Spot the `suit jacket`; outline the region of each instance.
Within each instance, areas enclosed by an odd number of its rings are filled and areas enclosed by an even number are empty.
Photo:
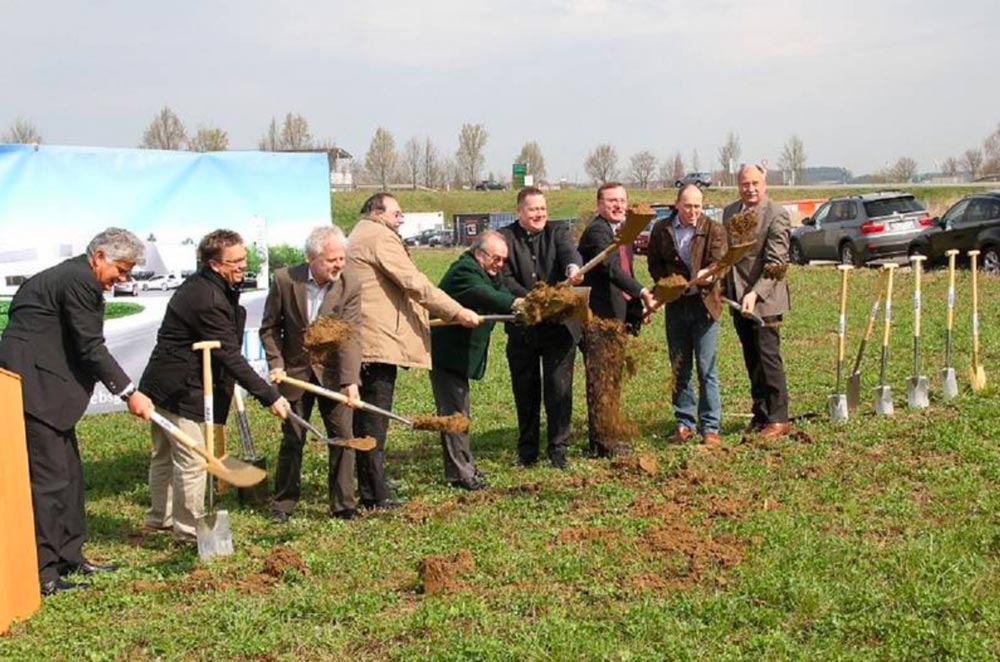
[[[427,311],[439,318],[452,319],[462,307],[428,280],[411,260],[398,233],[378,218],[362,217],[349,235],[350,245],[344,275],[361,286],[361,323],[359,328],[363,362],[383,363],[407,367],[430,368],[430,333]]]
[[[640,282],[624,269],[619,251],[614,251],[600,264],[585,275],[583,285],[592,287],[589,301],[592,312],[602,318],[614,318],[624,322],[626,318],[627,302],[622,293],[626,293],[633,299],[639,298],[643,288]],[[584,262],[589,261],[615,241],[615,229],[607,220],[600,216],[595,216],[581,236],[579,244],[579,253]],[[633,250],[630,243],[624,246],[630,264],[633,264]]]
[[[499,277],[493,278],[481,267],[470,251],[461,255],[449,268],[438,286],[464,306],[484,314],[508,314],[515,298],[503,284]],[[432,350],[432,364],[435,369],[445,369],[472,379],[481,379],[485,373],[489,345],[494,322],[486,322],[473,329],[457,326],[436,327],[431,329]]]
[[[320,304],[318,315],[336,317],[350,324],[354,331],[351,336],[338,350],[336,361],[327,364],[312,363],[303,343],[304,335],[309,323],[307,298],[308,264],[275,270],[266,301],[260,329],[261,342],[265,352],[269,369],[283,368],[290,377],[306,381],[313,380],[327,388],[338,390],[344,385],[360,383],[361,345],[359,334],[361,315],[361,290],[357,282],[343,274],[334,282]],[[279,385],[280,393],[289,400],[297,400],[304,393],[301,388],[284,383]]]
[[[699,271],[720,260],[727,250],[727,239],[724,227],[703,214],[695,223],[695,234],[690,243],[690,255],[693,272],[692,274],[678,252],[676,247],[673,223],[676,216],[672,215],[658,221],[654,226],[650,236],[647,260],[650,274],[654,282],[666,277],[677,274],[689,280]],[[698,289],[708,313],[716,320],[720,317],[722,309],[721,295],[718,281]]]
[[[241,353],[246,312],[239,304],[239,292],[208,267],[202,267],[199,271],[187,278],[171,297],[157,336],[157,341],[140,382],[140,389],[148,395],[156,405],[189,419],[200,422],[204,420],[204,410],[202,373],[203,351],[192,351],[192,343],[214,339],[221,342],[221,348],[212,351],[212,371],[214,387],[213,410],[215,423],[225,423],[233,393],[234,381],[238,383],[265,406],[271,406],[279,397],[278,391],[257,374]]]
[[[0,340],[0,366],[19,374],[22,380],[24,412],[61,432],[71,429],[84,414],[96,381],[100,381],[114,394],[122,392],[130,383],[130,379],[108,351],[103,334],[103,324],[105,305],[102,286],[95,276],[84,254],[39,272],[20,286],[9,307],[9,323]]]
[[[787,281],[765,278],[762,272],[766,263],[784,264],[788,262],[790,217],[785,209],[768,198],[763,198],[755,207],[757,218],[757,240],[754,248],[736,263],[726,276],[725,289],[728,297],[740,303],[748,288],[757,292],[758,298],[754,312],[763,317],[781,315],[790,309],[790,299]],[[742,202],[736,201],[725,208],[723,217],[724,223],[741,210]]]

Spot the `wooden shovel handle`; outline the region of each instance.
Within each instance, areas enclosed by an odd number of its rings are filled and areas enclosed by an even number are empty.
[[[955,291],[956,257],[959,252],[957,249],[950,249],[945,252],[948,258],[948,269],[949,273],[947,299],[947,310],[946,329],[950,332],[953,328],[954,313]]]
[[[853,269],[853,265],[842,264],[837,267],[841,272],[841,289],[840,304],[837,334],[838,332],[838,366],[842,364],[844,360],[845,348],[846,322],[846,317],[848,286],[848,272]]]
[[[973,304],[972,309],[972,326],[973,348],[973,366],[978,368],[979,362],[979,326],[978,303],[978,262],[979,250],[971,250],[967,252],[970,259]]]
[[[341,403],[347,403],[350,399],[341,393],[305,381],[290,377],[286,375],[276,380],[285,383],[298,387],[315,394],[323,396]],[[411,427],[413,426],[413,422],[403,417],[378,407],[359,400],[359,408],[394,419]]]
[[[154,410],[151,414],[151,420],[170,434],[175,439],[187,447],[205,460],[208,465],[218,467],[222,467],[219,459],[212,456],[196,441],[181,429],[158,412]]]
[[[883,269],[887,271],[884,319],[884,326],[882,343],[883,347],[888,347],[890,334],[892,301],[893,277],[897,265],[893,263],[883,264]]]
[[[921,286],[922,264],[926,257],[919,254],[910,255],[910,262],[914,277],[914,283],[913,306],[914,312],[913,333],[914,339],[919,339],[921,331]]]

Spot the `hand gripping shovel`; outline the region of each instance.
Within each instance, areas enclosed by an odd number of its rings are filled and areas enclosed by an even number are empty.
[[[875,299],[871,307],[865,332],[858,349],[852,370],[847,380],[847,402],[849,413],[857,412],[861,397],[861,375],[860,368],[866,348],[872,334],[880,306],[882,293],[881,282],[877,288]]]
[[[876,414],[890,416],[894,414],[894,408],[892,398],[891,388],[887,383],[887,370],[891,321],[893,274],[897,266],[894,262],[883,265],[883,269],[887,271],[885,297],[884,327],[883,331],[879,385],[874,390],[874,407]]]
[[[921,286],[922,264],[926,257],[915,253],[910,258],[914,279],[913,308],[914,315],[913,328],[913,372],[907,383],[907,403],[910,408],[922,409],[929,407],[929,390],[927,376],[920,376],[920,348],[921,310]]]
[[[834,421],[847,421],[849,414],[847,395],[842,391],[845,347],[846,319],[846,313],[848,286],[848,273],[854,266],[841,264],[837,267],[841,274],[841,281],[840,304],[837,332],[836,391],[830,395],[828,405],[830,418]]]
[[[291,419],[311,433],[320,441],[333,446],[339,446],[356,450],[368,451],[372,449],[377,445],[373,439],[342,439],[330,438],[325,435],[315,426],[303,417],[298,415],[293,411],[289,410],[288,414]]]
[[[317,385],[312,383],[286,376],[282,376],[278,381],[284,382],[321,396],[331,399],[340,403],[347,403],[349,399],[343,394]],[[384,416],[402,423],[412,428],[414,426],[414,422],[392,412],[364,402],[359,403],[358,408],[366,410],[376,414]]]
[[[242,388],[237,385],[234,390],[234,399],[236,407],[236,419],[239,436],[243,450],[243,461],[258,468],[266,473],[267,465],[266,458],[257,456],[247,416]],[[268,500],[268,482],[264,480],[251,487],[238,487],[237,496],[241,506],[260,506],[266,504]]]
[[[598,266],[609,256],[617,250],[619,246],[631,244],[636,237],[656,215],[650,206],[641,202],[628,207],[626,218],[620,228],[614,241],[585,264],[581,268],[578,273],[582,276]]]
[[[973,390],[978,392],[987,386],[987,378],[983,367],[979,361],[979,325],[978,302],[978,261],[979,249],[967,252],[971,262],[973,303],[972,324],[972,334],[973,344],[972,363],[970,367],[970,383]]]
[[[942,395],[946,401],[958,396],[958,387],[956,375],[952,362],[952,348],[955,293],[955,276],[956,256],[960,252],[956,249],[951,249],[945,252],[948,258],[949,282],[947,296],[947,307],[945,349],[945,367],[941,370],[942,386]]]
[[[210,472],[207,476],[207,506],[204,516],[196,520],[196,534],[199,557],[204,561],[214,556],[232,555],[234,551],[228,511],[221,510],[216,512],[214,508],[215,486],[213,476]],[[214,394],[211,364],[211,350],[221,347],[220,341],[203,341],[192,344],[193,351],[202,351],[203,363],[203,383],[205,430],[204,435],[207,454],[214,457],[214,419],[213,402]]]

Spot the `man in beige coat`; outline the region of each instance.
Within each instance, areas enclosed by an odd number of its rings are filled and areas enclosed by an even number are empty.
[[[366,200],[361,209],[361,218],[349,236],[350,249],[344,276],[359,283],[361,288],[361,315],[360,330],[362,363],[360,396],[363,401],[385,409],[392,409],[397,367],[429,369],[431,365],[428,314],[472,328],[480,323],[479,316],[473,311],[463,307],[437,287],[414,265],[398,233],[404,217],[398,201],[389,193],[377,193]],[[356,458],[361,506],[366,509],[399,507],[399,503],[393,500],[384,475],[384,451],[388,419],[363,410],[355,411],[353,425],[355,437],[373,437],[378,444],[374,450],[358,453]]]

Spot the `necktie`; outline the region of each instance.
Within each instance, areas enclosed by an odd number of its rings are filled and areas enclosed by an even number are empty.
[[[618,246],[618,252],[622,269],[625,274],[630,277],[632,276],[632,268],[626,247],[623,243]],[[623,298],[627,301],[631,300],[631,296],[626,292],[622,291]]]

